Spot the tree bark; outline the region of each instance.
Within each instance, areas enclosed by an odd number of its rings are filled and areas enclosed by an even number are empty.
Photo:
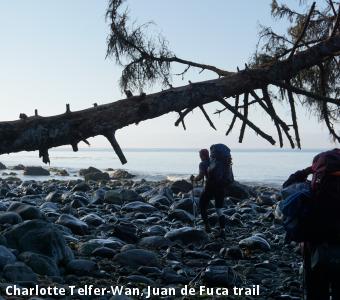
[[[331,38],[302,52],[297,53],[289,59],[245,70],[214,80],[200,82],[147,95],[135,96],[108,104],[97,106],[87,109],[73,112],[68,110],[63,114],[47,117],[42,117],[37,115],[14,121],[0,122],[0,154],[24,151],[32,151],[39,150],[44,161],[48,163],[48,149],[59,146],[70,144],[76,152],[78,142],[99,135],[107,137],[123,164],[126,161],[114,137],[115,131],[131,124],[158,117],[169,112],[180,112],[185,109],[192,109],[211,102],[260,89],[267,85],[288,80],[301,71],[316,65],[331,56],[340,55],[340,33]]]

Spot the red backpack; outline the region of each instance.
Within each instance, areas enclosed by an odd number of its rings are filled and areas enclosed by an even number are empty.
[[[321,187],[329,175],[330,176],[340,176],[340,149],[336,148],[335,149],[327,151],[320,153],[314,157],[312,167],[311,166],[313,175],[312,180],[312,188],[313,192],[317,192],[321,190]]]

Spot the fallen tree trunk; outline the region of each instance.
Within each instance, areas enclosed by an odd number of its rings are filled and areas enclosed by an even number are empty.
[[[256,89],[261,89],[271,84],[277,85],[287,81],[303,70],[319,64],[326,59],[340,54],[340,34],[337,35],[302,52],[296,54],[289,59],[234,73],[219,79],[196,83],[177,88],[173,88],[157,93],[146,95],[135,96],[108,104],[97,106],[88,109],[72,112],[68,106],[65,114],[47,117],[42,117],[37,114],[31,117],[21,116],[20,120],[5,122],[0,122],[0,154],[24,151],[33,151],[38,150],[45,163],[49,162],[48,149],[59,146],[70,144],[74,151],[78,151],[77,144],[81,141],[86,141],[87,138],[102,135],[108,139],[123,164],[127,162],[115,138],[115,131],[131,124],[158,117],[169,112],[177,112],[181,114],[182,110],[195,108],[211,102],[250,92]],[[268,135],[263,137],[273,144],[275,143],[274,139]],[[242,115],[237,116],[242,119]]]

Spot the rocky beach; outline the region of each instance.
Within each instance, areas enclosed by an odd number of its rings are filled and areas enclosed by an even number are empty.
[[[195,299],[212,299],[224,292],[221,297],[231,299],[302,299],[301,257],[297,243],[284,243],[285,231],[274,215],[275,207],[281,196],[278,188],[267,186],[247,186],[237,182],[230,188],[223,210],[227,220],[226,238],[219,237],[217,227],[218,219],[212,203],[209,220],[213,228],[212,234],[205,234],[196,206],[202,188],[193,186],[186,180],[170,181],[150,181],[134,179],[133,175],[123,170],[109,170],[105,172],[92,167],[80,170],[79,175],[82,179],[51,180],[22,180],[15,176],[15,170],[20,170],[31,176],[47,175],[52,172],[67,176],[63,170],[49,170],[22,166],[10,167],[0,164],[2,176],[0,181],[0,293],[3,299]],[[194,294],[184,295],[183,290],[193,288]],[[232,287],[239,287],[237,296]],[[57,289],[49,295],[48,289]],[[64,289],[66,294],[57,294]]]

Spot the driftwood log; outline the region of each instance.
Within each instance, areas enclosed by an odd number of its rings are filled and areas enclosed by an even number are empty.
[[[182,122],[186,114],[198,106],[204,113],[203,105],[211,102],[218,101],[249,127],[271,143],[275,145],[275,140],[251,122],[232,105],[228,103],[227,98],[234,97],[241,94],[254,94],[255,90],[266,90],[269,84],[290,90],[296,94],[306,94],[307,92],[289,86],[289,80],[301,71],[320,64],[326,59],[340,54],[340,33],[302,52],[295,53],[285,60],[253,68],[247,68],[241,71],[227,74],[219,79],[194,83],[181,87],[168,89],[154,94],[134,96],[103,105],[94,105],[94,107],[79,111],[72,112],[68,104],[65,113],[56,116],[44,117],[38,115],[37,110],[34,116],[21,115],[19,120],[6,122],[0,122],[0,154],[24,151],[32,151],[39,150],[39,154],[45,163],[49,162],[48,149],[64,145],[71,145],[74,151],[78,150],[77,143],[91,137],[102,135],[108,139],[122,163],[127,163],[124,155],[115,137],[115,132],[125,126],[161,116],[170,112],[178,112],[180,117],[176,125]],[[320,101],[339,105],[340,100],[320,96]],[[212,124],[207,114],[206,119]],[[280,120],[275,120],[280,126]]]

